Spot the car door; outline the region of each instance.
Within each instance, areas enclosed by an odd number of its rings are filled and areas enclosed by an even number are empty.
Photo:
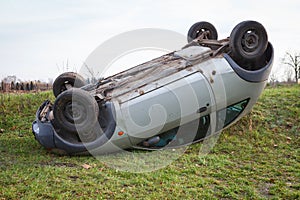
[[[168,79],[172,78],[175,80],[165,85],[162,83],[166,80],[160,79],[156,85],[164,85],[147,93],[132,99],[120,105],[120,111],[122,114],[122,121],[119,117],[119,125],[128,135],[133,146],[152,137],[163,134],[169,131],[175,132],[176,137],[181,139],[181,144],[185,144],[193,142],[197,138],[202,137],[204,131],[203,126],[210,122],[210,117],[209,113],[214,110],[215,104],[214,95],[211,89],[211,87],[204,75],[198,71],[180,72],[171,76],[174,77],[167,77]],[[199,136],[199,124],[201,118],[202,132]],[[207,118],[206,122],[202,121]]]

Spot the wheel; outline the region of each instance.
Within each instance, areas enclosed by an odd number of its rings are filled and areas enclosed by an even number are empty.
[[[73,133],[83,133],[91,131],[98,120],[99,108],[97,103],[93,96],[91,96],[88,92],[81,89],[76,88],[72,88],[65,91],[60,94],[56,99],[53,106],[53,113],[54,119],[52,120],[52,124],[55,129],[67,131]]]
[[[78,88],[83,86],[85,85],[85,81],[83,77],[80,75],[76,73],[72,72],[65,72],[56,78],[53,84],[53,92],[55,97],[57,97],[59,94],[68,89],[68,85],[72,87]]]
[[[267,33],[264,27],[259,23],[255,21],[245,21],[240,23],[235,27],[231,33],[229,46],[231,50],[232,57],[237,61],[242,60],[249,62],[255,61],[256,60],[260,58],[264,53],[267,48],[268,42],[268,38]]]
[[[207,39],[217,40],[218,36],[217,30],[216,29],[211,23],[203,21],[199,22],[198,22],[191,26],[191,27],[188,32],[187,38],[188,42],[190,42],[200,36],[203,32],[208,31],[209,31],[208,37]]]

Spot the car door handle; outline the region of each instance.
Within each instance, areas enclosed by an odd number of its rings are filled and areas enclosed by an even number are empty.
[[[205,106],[206,107],[202,107],[197,110],[197,113],[201,113],[207,111],[207,107]]]

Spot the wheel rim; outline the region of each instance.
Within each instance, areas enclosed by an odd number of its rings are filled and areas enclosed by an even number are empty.
[[[68,81],[69,80],[65,81],[61,86],[60,90],[61,94],[62,92],[67,90],[67,88],[68,90],[67,85],[74,85],[74,82]]]
[[[202,22],[198,22],[192,25],[189,30],[187,35],[188,37],[188,42],[190,42],[195,39],[199,37],[199,36],[205,32],[208,32],[203,39],[210,39],[217,40],[218,34],[217,36],[217,31],[214,26],[210,23],[209,22],[201,21]]]
[[[209,37],[207,37],[208,39],[211,34],[209,30],[204,28],[197,30],[196,33],[196,39],[198,37],[203,33],[207,31],[209,32],[207,36]]]
[[[251,53],[255,52],[258,48],[259,46],[259,37],[257,33],[253,30],[249,30],[243,35],[242,42],[242,47],[245,52]]]
[[[78,102],[68,102],[63,113],[66,120],[71,123],[79,123],[83,121],[87,117],[86,115],[86,111],[83,105]]]

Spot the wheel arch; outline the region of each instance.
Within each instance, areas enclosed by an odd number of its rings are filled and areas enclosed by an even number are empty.
[[[266,64],[256,70],[246,70],[245,67],[238,64],[237,63],[230,55],[226,54],[223,55],[224,57],[238,76],[243,79],[249,82],[262,82],[267,80],[271,71],[273,62],[274,60],[274,50],[272,45],[269,41],[267,49],[264,54],[264,62],[265,60]]]

